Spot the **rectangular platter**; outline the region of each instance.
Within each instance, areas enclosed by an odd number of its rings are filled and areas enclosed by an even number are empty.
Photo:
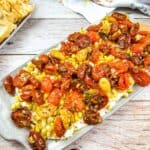
[[[3,46],[9,41],[10,41],[10,40],[17,32],[26,22],[32,15],[34,13],[32,12],[22,20],[17,26],[17,28],[13,31],[12,32],[9,36],[10,37],[7,37],[4,41],[0,43],[0,48],[1,50]]]
[[[0,82],[0,111],[1,109],[0,118],[0,135],[4,138],[8,140],[13,140],[17,141],[23,145],[24,145],[25,148],[29,150],[31,149],[29,145],[26,137],[28,136],[28,132],[27,129],[20,129],[16,127],[13,123],[10,118],[11,109],[11,105],[13,102],[13,97],[8,94],[7,93],[3,87],[3,78]],[[81,130],[76,132],[73,136],[65,140],[57,140],[59,141],[53,140],[48,140],[47,143],[48,150],[61,150],[63,149],[82,136],[93,128],[95,127],[93,126],[88,126],[81,129]],[[144,89],[138,86],[134,86],[133,91],[134,89],[134,92],[130,94],[128,98],[122,98],[119,100],[117,102],[113,109],[106,113],[103,118],[104,120],[106,119],[115,112],[126,103],[130,100],[136,95]],[[10,75],[13,75],[26,65],[28,63],[26,63],[19,67],[10,73]],[[50,51],[50,49],[53,49],[59,46],[57,45],[53,46],[48,49],[42,52],[42,53],[46,53]]]

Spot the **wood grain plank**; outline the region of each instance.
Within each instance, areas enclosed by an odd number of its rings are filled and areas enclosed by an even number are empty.
[[[73,148],[73,144],[76,148],[77,146],[84,150],[89,150],[94,148],[94,150],[132,150],[142,150],[140,149],[149,150],[150,148],[150,142],[149,144],[150,138],[150,128],[149,130],[150,124],[150,108],[149,110],[150,103],[137,101],[130,101],[128,104],[123,107],[113,115],[107,120],[104,121],[103,124],[95,128],[87,134],[71,145]]]
[[[65,7],[64,7],[62,3],[60,3],[60,0],[32,0],[32,2],[36,4],[36,8],[35,12],[32,17],[33,18],[82,18],[84,17],[80,15]],[[137,10],[135,10],[124,8],[117,8],[116,11],[123,12],[128,14],[132,16],[130,17],[137,18],[150,18],[150,17],[143,14]]]
[[[88,25],[88,23],[86,20],[80,19],[51,19],[47,20],[43,19],[31,19],[33,20],[29,20],[24,26],[4,48],[0,50],[0,53],[3,54],[36,54],[40,52],[41,52],[42,49],[45,49],[53,45],[54,44],[59,42],[67,37],[67,35],[75,31],[79,31],[81,27],[84,27]]]
[[[84,136],[75,142],[70,146],[67,148],[72,147],[78,147],[82,149],[80,150],[91,150],[89,149],[98,150],[141,150],[141,149],[145,150],[149,150],[150,148],[150,127],[150,102],[146,101],[131,101],[128,103],[110,117],[106,120],[100,125],[96,127]],[[20,145],[15,142],[9,142],[0,138],[0,149],[6,150],[10,150],[10,146],[12,150],[24,150],[24,148]]]
[[[27,61],[32,58],[33,58],[34,55],[0,55],[0,78],[2,78],[10,72],[17,68],[17,67],[21,66],[21,64],[25,63]],[[150,96],[149,87],[146,87],[144,90],[133,98],[135,100],[142,100],[140,99],[146,100],[150,100]]]
[[[0,54],[36,54],[40,53],[43,49],[46,49],[55,44],[66,38],[67,36],[68,35],[73,32],[78,31],[82,28],[80,27],[85,27],[89,25],[89,23],[84,19],[38,19],[30,19],[21,29],[11,40],[4,48],[0,50]],[[150,24],[150,19],[136,19],[136,21],[141,22],[145,24]]]

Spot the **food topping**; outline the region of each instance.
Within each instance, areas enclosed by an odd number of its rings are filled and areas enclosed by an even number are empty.
[[[29,141],[34,150],[44,150],[46,147],[45,140],[50,139],[62,139],[67,137],[69,132],[76,132],[76,123],[83,124],[94,125],[102,122],[103,114],[109,111],[113,108],[112,103],[116,103],[118,97],[126,95],[131,91],[134,84],[138,84],[140,86],[146,86],[150,85],[150,36],[149,32],[143,31],[139,31],[139,24],[131,22],[126,15],[115,12],[110,16],[105,17],[99,25],[93,25],[84,30],[83,28],[80,32],[76,32],[68,36],[66,41],[61,42],[60,46],[52,50],[46,54],[42,54],[35,58],[30,62],[20,71],[13,76],[7,76],[4,81],[4,87],[7,92],[12,95],[15,95],[15,101],[12,107],[12,112],[11,117],[16,126],[23,128],[24,127],[30,128]]]

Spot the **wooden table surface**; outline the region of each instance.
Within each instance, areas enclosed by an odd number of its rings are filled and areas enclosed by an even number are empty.
[[[69,34],[75,31],[77,31],[82,27],[86,26],[89,24],[81,15],[74,13],[70,10],[63,7],[61,3],[58,2],[58,0],[33,0],[36,4],[36,10],[34,14],[12,39],[4,48],[0,50],[0,78],[4,77],[7,74],[25,62],[36,54],[40,53],[44,49],[45,49],[62,40]],[[150,150],[150,87],[146,88],[127,104],[118,111],[108,119],[101,125],[95,128],[80,139],[73,143],[70,148],[74,147],[78,147],[84,150],[143,150]],[[144,15],[137,11],[133,10],[120,8],[118,11],[126,12],[133,18],[146,24],[150,24],[150,17]],[[25,150],[20,144],[11,141],[7,141],[0,137],[0,150]]]

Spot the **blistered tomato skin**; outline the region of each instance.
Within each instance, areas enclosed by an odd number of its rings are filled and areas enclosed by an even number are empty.
[[[44,97],[42,92],[39,90],[34,90],[33,92],[32,101],[36,103],[37,105],[41,105],[45,103],[44,101]]]
[[[130,77],[128,73],[123,73],[125,74],[121,74],[119,75],[119,79],[118,83],[117,88],[121,90],[125,90],[129,88],[130,84],[130,80],[129,79]]]
[[[28,141],[31,146],[33,150],[46,150],[46,141],[44,139],[38,132],[30,131],[28,139]]]
[[[31,122],[31,114],[30,110],[26,107],[21,108],[17,109],[11,113],[11,118],[17,127],[21,128],[28,127],[29,127],[29,126]]]
[[[60,89],[56,88],[54,89],[53,89],[49,95],[48,99],[49,103],[50,103],[55,106],[57,106],[59,103],[61,99],[62,95],[62,93]]]
[[[68,109],[69,111],[74,112],[82,112],[84,110],[85,106],[83,101],[83,97],[82,93],[81,93],[77,91],[71,91],[67,96],[65,102],[64,107]]]
[[[122,21],[126,20],[127,16],[123,14],[117,12],[113,12],[112,14],[112,18],[113,17],[117,20],[121,20]]]
[[[41,82],[41,89],[46,92],[50,92],[52,89],[52,82],[50,78],[51,77],[45,77]]]
[[[31,76],[30,73],[24,70],[22,70],[17,74],[16,75],[13,79],[13,85],[18,88],[22,88],[23,86],[27,84]]]
[[[91,38],[90,40],[89,36],[85,35],[80,35],[76,41],[75,44],[76,42],[76,46],[77,45],[81,48],[85,48],[91,45]]]
[[[44,54],[41,54],[39,57],[39,58],[42,62],[44,64],[48,64],[49,60],[49,59],[48,55]]]
[[[14,95],[15,89],[14,85],[13,84],[13,80],[11,76],[8,76],[4,79],[3,84],[5,89],[9,94]]]
[[[139,69],[135,69],[137,68],[133,69],[131,73],[133,78],[137,84],[144,87],[145,86],[146,86],[150,85],[150,75],[144,71]]]
[[[66,130],[64,126],[63,122],[61,118],[56,118],[55,122],[54,123],[54,130],[57,137],[62,137],[64,134]]]
[[[101,116],[100,116],[98,111],[91,110],[87,110],[85,113],[83,118],[85,123],[87,123],[89,125],[95,125],[101,123],[102,123],[102,119]]]
[[[31,84],[29,84],[27,85],[22,88],[22,92],[20,96],[23,101],[30,102],[32,101],[33,92],[34,90],[34,86]]]

